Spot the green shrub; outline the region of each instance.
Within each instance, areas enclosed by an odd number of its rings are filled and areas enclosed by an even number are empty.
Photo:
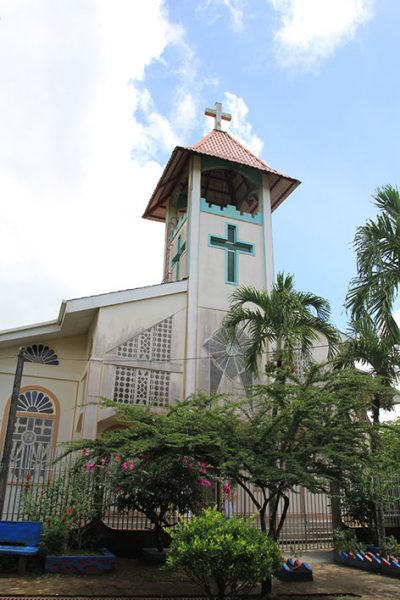
[[[22,498],[22,507],[27,520],[42,521],[43,525],[43,530],[40,547],[43,554],[59,554],[86,549],[92,547],[92,542],[87,533],[85,528],[94,518],[96,514],[96,507],[94,499],[93,474],[81,468],[80,470],[72,470],[63,476],[58,476],[42,486],[33,485],[28,480],[24,486]],[[57,544],[57,535],[59,540]]]
[[[242,519],[234,517],[229,519],[214,509],[206,509],[200,516],[192,518],[189,523],[182,524],[171,534],[172,540],[167,561],[169,567],[182,569],[190,579],[200,586],[206,593],[208,598],[213,598],[215,589],[219,599],[236,596],[239,592],[248,593],[257,583],[270,579],[274,571],[281,566],[282,558],[277,544],[260,531],[250,526]]]
[[[62,554],[68,551],[68,531],[65,526],[65,524],[60,521],[56,521],[49,525],[49,524],[44,527],[40,542],[40,552],[42,555],[53,554]]]
[[[356,536],[355,532],[350,529],[335,529],[333,537],[334,549],[341,551],[354,552],[358,552],[363,546],[358,540]]]
[[[392,535],[387,538],[386,543],[386,548],[389,555],[392,555],[398,558],[400,558],[400,544],[397,540],[393,535]]]

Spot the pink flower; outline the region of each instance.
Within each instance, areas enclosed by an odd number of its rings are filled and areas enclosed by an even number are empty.
[[[229,496],[231,490],[229,482],[226,481],[223,486],[223,490],[225,494],[225,495]]]
[[[202,474],[206,474],[207,472],[207,466],[205,462],[199,461],[198,462],[199,472]]]
[[[82,456],[88,456],[90,452],[88,448],[86,448],[82,449],[82,453],[81,451]]]
[[[68,515],[72,515],[73,511],[74,510],[70,507],[69,506],[66,510],[66,514]]]
[[[192,470],[193,468],[191,459],[188,457],[184,456],[179,459],[184,467],[188,469],[188,470]]]
[[[95,463],[87,463],[85,466],[86,470],[91,471],[95,469],[96,465]]]
[[[121,456],[120,455],[116,455],[115,457],[115,461],[118,463],[120,463],[121,460]]]
[[[134,468],[134,463],[132,459],[130,462],[129,460],[129,469],[132,471]]]
[[[32,476],[31,474],[27,474],[26,476],[25,474],[25,481],[27,481],[27,482],[32,480]]]
[[[126,472],[128,468],[128,466],[127,462],[123,462],[123,470]]]
[[[105,465],[107,464],[107,460],[104,458],[102,458],[101,461],[101,465]]]
[[[212,485],[210,481],[209,480],[204,478],[201,478],[197,480],[197,482],[200,486],[205,487],[210,487]]]

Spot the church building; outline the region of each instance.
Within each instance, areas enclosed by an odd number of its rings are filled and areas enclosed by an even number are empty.
[[[163,222],[165,226],[165,242],[163,260],[163,281],[156,285],[63,301],[58,317],[53,321],[0,332],[0,412],[2,416],[1,445],[3,443],[19,347],[24,347],[26,357],[17,410],[13,452],[14,468],[37,467],[49,458],[51,448],[61,441],[95,437],[110,429],[118,427],[115,410],[94,404],[99,397],[107,397],[117,402],[164,407],[197,391],[243,394],[252,381],[244,366],[240,346],[230,343],[221,329],[221,322],[230,304],[230,296],[238,285],[270,290],[274,280],[274,270],[271,215],[301,182],[274,169],[253,154],[221,127],[221,119],[230,120],[230,115],[223,113],[217,102],[214,109],[205,110],[215,121],[214,129],[193,146],[175,148],[144,211],[143,218]]]

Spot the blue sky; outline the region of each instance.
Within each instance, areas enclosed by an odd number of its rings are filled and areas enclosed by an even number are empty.
[[[297,289],[316,292],[331,301],[333,322],[344,330],[347,321],[342,307],[349,280],[356,271],[351,244],[356,227],[376,213],[370,197],[379,185],[399,185],[399,131],[398,24],[400,20],[400,3],[391,0],[167,0],[128,1],[0,0],[0,224],[0,329],[56,318],[61,299],[159,283],[161,276],[163,233],[161,225],[139,219],[172,149],[177,144],[193,145],[213,124],[203,116],[204,108],[219,100],[234,117],[228,129],[270,165],[301,180],[302,184],[274,214],[275,269],[294,273]]]

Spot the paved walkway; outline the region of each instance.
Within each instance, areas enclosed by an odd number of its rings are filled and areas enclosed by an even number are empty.
[[[16,574],[8,575],[0,574],[0,595],[13,595],[104,596],[136,596],[151,595],[155,596],[182,595],[195,595],[199,593],[198,588],[188,580],[184,581],[175,574],[164,571],[160,574],[151,566],[144,565],[138,560],[122,558],[117,560],[117,567],[113,573],[98,576],[90,575],[81,576],[63,575],[28,575],[22,578]],[[306,582],[294,584],[273,580],[273,592],[281,594],[358,594],[364,600],[400,600],[400,579],[390,578],[337,565],[332,562],[332,553],[328,551],[308,552],[300,558],[310,563],[314,571],[314,582]]]

